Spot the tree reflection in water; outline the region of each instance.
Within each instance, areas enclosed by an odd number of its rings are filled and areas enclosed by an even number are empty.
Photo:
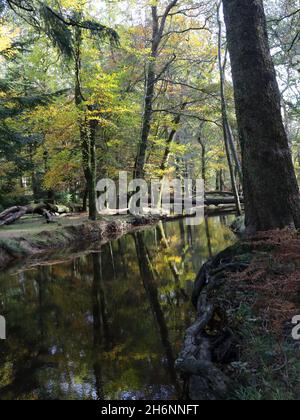
[[[124,237],[103,247],[101,252],[74,258],[59,264],[37,266],[25,271],[0,273],[0,313],[6,316],[8,340],[0,342],[0,399],[176,399],[180,390],[180,385],[174,369],[174,359],[179,351],[185,328],[190,324],[194,312],[187,298],[190,294],[195,276],[201,265],[209,256],[231,244],[234,238],[225,226],[217,219],[208,219],[208,224],[189,229],[181,222],[168,224],[167,234],[162,226]],[[207,231],[210,238],[208,247]]]
[[[167,325],[159,299],[158,287],[157,287],[154,270],[152,265],[151,258],[145,244],[143,233],[137,233],[135,237],[137,256],[139,263],[141,277],[144,285],[153,315],[157,323],[163,347],[165,351],[165,355],[167,363],[167,369],[171,382],[174,386],[178,397],[180,397],[180,387],[175,369],[175,359],[169,338],[169,334]]]

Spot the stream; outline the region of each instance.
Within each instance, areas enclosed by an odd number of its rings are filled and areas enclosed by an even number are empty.
[[[233,243],[236,239],[227,226],[233,218],[222,216],[208,219],[200,226],[186,226],[184,221],[171,222],[127,235],[102,247],[100,252],[75,257],[64,262],[44,264],[27,269],[18,268],[0,273],[0,314],[5,316],[7,324],[7,340],[0,340],[0,399],[50,399],[151,400],[179,399],[182,392],[182,384],[174,368],[174,362],[180,349],[186,328],[190,326],[195,315],[190,299],[196,274],[207,259]]]

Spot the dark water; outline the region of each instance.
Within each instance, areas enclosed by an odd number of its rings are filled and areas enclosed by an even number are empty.
[[[234,241],[234,237],[226,226],[226,219],[215,218],[200,226],[188,227],[182,222],[176,222],[126,236],[102,247],[101,252],[83,256],[60,264],[35,267],[23,272],[0,274],[0,314],[5,316],[7,321],[7,341],[0,341],[0,399],[176,399],[180,394],[181,385],[174,369],[174,361],[180,348],[185,329],[189,326],[195,314],[189,300],[196,273],[209,256],[223,249]]]

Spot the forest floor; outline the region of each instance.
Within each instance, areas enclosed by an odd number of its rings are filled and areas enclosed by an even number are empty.
[[[189,378],[189,397],[193,399],[275,400],[300,400],[300,341],[295,340],[292,335],[293,328],[292,319],[300,313],[300,234],[286,230],[260,234],[242,241],[218,255],[203,267],[196,281],[193,299],[194,304],[198,306],[198,319],[190,333],[196,332],[192,340],[193,346],[190,346],[191,340],[186,340],[188,352],[184,356],[201,370],[205,366],[205,372],[198,376],[193,375],[192,363],[186,364]],[[217,377],[216,382],[210,379],[211,369],[207,369],[211,361]],[[210,350],[209,356],[203,350],[207,343]]]
[[[137,217],[128,215],[122,216],[106,216],[94,222],[88,220],[87,214],[73,214],[66,217],[59,217],[55,223],[46,224],[42,217],[29,215],[24,217],[13,224],[14,225],[0,227],[0,269],[6,268],[9,264],[18,260],[23,261],[28,258],[37,257],[44,258],[50,253],[59,253],[63,254],[63,250],[74,251],[81,249],[95,248],[110,240],[118,238],[124,234],[159,222],[162,218],[157,216]]]

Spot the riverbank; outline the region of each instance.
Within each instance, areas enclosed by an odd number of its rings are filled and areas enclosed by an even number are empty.
[[[39,216],[29,216],[24,218],[9,227],[0,227],[0,271],[13,262],[33,257],[41,257],[55,251],[69,248],[73,250],[84,249],[88,249],[96,244],[100,245],[110,240],[115,239],[131,231],[155,224],[164,219],[158,216],[136,217],[128,215],[124,216],[108,216],[97,221],[93,222],[89,221],[87,216],[78,214],[68,217],[60,218],[57,223],[49,224],[45,224]]]
[[[292,338],[292,318],[300,313],[300,234],[288,231],[277,231],[268,233],[263,233],[238,243],[222,252],[203,266],[196,280],[193,297],[193,302],[198,314],[196,322],[187,332],[183,348],[177,362],[177,367],[181,372],[187,383],[187,398],[194,400],[234,399],[239,400],[300,400],[300,343]]]

